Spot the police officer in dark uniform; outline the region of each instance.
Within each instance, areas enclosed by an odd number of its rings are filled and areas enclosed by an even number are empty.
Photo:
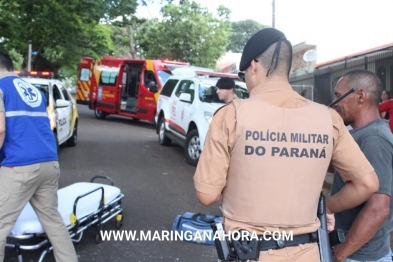
[[[235,81],[232,79],[228,77],[222,77],[217,81],[216,86],[217,89],[216,92],[220,100],[224,101],[226,103],[230,103],[233,99],[237,99],[238,98],[235,92]]]

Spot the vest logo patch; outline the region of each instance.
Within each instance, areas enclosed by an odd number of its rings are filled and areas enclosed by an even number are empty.
[[[14,79],[13,82],[15,87],[23,101],[28,105],[34,108],[40,106],[42,101],[42,95],[40,91],[35,87],[31,84],[20,79]]]

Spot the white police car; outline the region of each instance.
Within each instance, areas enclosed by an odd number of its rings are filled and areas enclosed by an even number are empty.
[[[216,110],[226,104],[222,101],[220,101],[216,93],[216,83],[220,77],[230,77],[234,78],[236,84],[235,91],[239,98],[248,98],[249,96],[245,83],[236,80],[237,76],[230,74],[197,71],[193,70],[183,73],[179,71],[169,78],[159,94],[157,108],[157,112],[155,117],[156,127],[156,131],[158,135],[158,140],[161,145],[170,145],[172,141],[184,147],[185,158],[189,164],[196,166],[204,144],[206,135],[209,128],[211,118]]]
[[[51,128],[53,130],[57,143],[58,149],[60,145],[65,143],[69,146],[75,146],[77,142],[78,115],[76,102],[67,89],[66,89],[61,81],[54,79],[31,77],[20,77],[25,81],[35,86],[45,94],[47,102],[47,110]]]

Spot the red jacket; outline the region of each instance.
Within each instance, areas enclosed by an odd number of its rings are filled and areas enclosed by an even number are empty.
[[[389,112],[390,117],[389,120],[389,125],[392,132],[393,132],[393,100],[389,100],[385,102],[384,102],[379,105],[379,111],[380,113],[385,112]]]

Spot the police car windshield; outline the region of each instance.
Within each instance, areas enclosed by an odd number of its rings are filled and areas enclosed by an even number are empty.
[[[204,84],[202,83],[199,88],[199,97],[200,101],[204,102],[213,103],[224,103],[224,101],[220,100],[216,92],[216,87],[213,85]]]
[[[164,86],[170,76],[172,75],[170,71],[158,70],[157,72],[162,86]]]

